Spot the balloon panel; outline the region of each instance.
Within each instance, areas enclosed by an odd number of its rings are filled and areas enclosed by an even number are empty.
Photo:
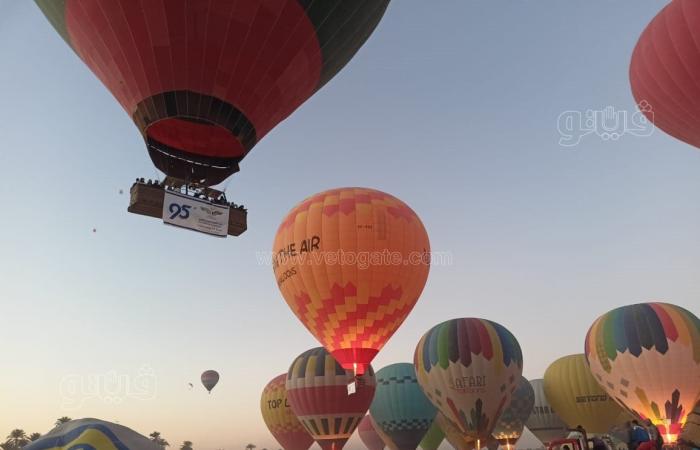
[[[546,397],[544,390],[544,382],[541,378],[530,381],[535,397],[535,401],[532,412],[526,422],[527,428],[544,444],[554,440],[565,438],[568,434],[568,428],[562,419],[558,416]]]
[[[381,436],[376,431],[370,415],[366,415],[361,421],[357,429],[360,438],[364,445],[370,450],[383,450],[385,446]]]
[[[526,378],[520,376],[520,380],[512,396],[508,406],[498,419],[496,426],[491,435],[502,442],[506,441],[510,444],[514,444],[519,439],[523,432],[525,425],[525,421],[529,418],[534,406],[534,390]]]
[[[420,447],[424,450],[437,450],[445,438],[445,436],[438,424],[437,421],[434,421],[427,433],[423,439],[420,443]]]

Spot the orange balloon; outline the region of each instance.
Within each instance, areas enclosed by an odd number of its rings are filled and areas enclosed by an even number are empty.
[[[423,224],[413,210],[400,200],[388,194],[368,188],[343,188],[326,191],[309,197],[291,210],[281,224],[275,238],[273,266],[278,285],[287,303],[306,327],[345,369],[362,374],[378,352],[399,327],[415,305],[426,283],[429,270],[429,239]]]

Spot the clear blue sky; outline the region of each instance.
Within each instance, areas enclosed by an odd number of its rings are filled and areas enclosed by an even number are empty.
[[[17,427],[46,433],[57,416],[96,416],[128,425],[144,433],[157,429],[174,445],[189,438],[199,450],[242,448],[247,442],[274,449],[259,414],[259,393],[269,379],[285,371],[296,354],[317,345],[281,299],[270,266],[257,265],[256,252],[270,250],[278,223],[290,207],[307,195],[332,187],[351,185],[375,187],[404,199],[421,216],[429,232],[433,250],[452,252],[453,265],[433,267],[424,294],[413,313],[375,361],[375,367],[410,359],[421,334],[439,321],[458,316],[485,317],[504,324],[518,337],[525,355],[525,377],[541,377],[547,365],[561,355],[582,352],[584,333],[596,316],[618,305],[660,298],[696,311],[700,310],[700,152],[658,131],[648,138],[627,135],[615,143],[588,135],[578,147],[566,148],[558,144],[557,118],[563,111],[605,108],[634,111],[627,75],[630,53],[643,27],[666,2],[647,0],[532,1],[394,0],[374,35],[340,75],[257,145],[227,186],[230,199],[249,206],[249,229],[242,237],[221,240],[164,226],[158,220],[127,214],[128,190],[135,176],[156,176],[138,132],[119,105],[54,32],[32,1],[0,0],[0,125],[3,190],[0,241],[0,342],[3,358],[0,380],[0,434]],[[119,405],[88,398],[79,410],[62,410],[60,382],[67,377],[109,373],[132,374],[145,364],[157,375],[157,396],[150,400],[124,399]],[[210,397],[197,385],[200,371],[217,368],[223,379]]]

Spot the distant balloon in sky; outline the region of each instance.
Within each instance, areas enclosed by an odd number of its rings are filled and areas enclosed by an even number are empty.
[[[162,448],[146,437],[122,425],[92,418],[74,420],[58,425],[35,441],[21,448],[25,450],[71,450],[75,449],[120,450],[162,450]]]
[[[404,202],[388,194],[368,188],[341,188],[327,191],[311,196],[293,208],[282,221],[275,238],[273,267],[278,285],[288,305],[305,326],[344,368],[361,374],[408,315],[419,298],[427,279],[429,270],[430,248],[427,232],[419,218]]]
[[[700,53],[697,46],[700,41],[700,3],[696,0],[673,0],[655,17],[642,33],[632,55],[629,74],[632,91],[635,99],[647,117],[659,128],[678,139],[696,147],[700,147],[700,104],[697,100],[700,96]]]
[[[313,444],[314,440],[301,423],[294,413],[288,400],[285,386],[287,375],[286,373],[276,377],[267,384],[264,389],[261,396],[260,406],[263,419],[270,432],[283,448],[285,450],[306,450]]]
[[[502,325],[485,319],[463,318],[444,322],[430,329],[421,339],[415,351],[414,362],[419,383],[428,397],[446,417],[461,429],[463,433],[484,443],[489,439],[499,417],[508,405],[522,373],[523,361],[521,349],[515,337]]]
[[[592,373],[610,396],[640,417],[651,420],[657,427],[667,445],[674,446],[688,415],[700,399],[700,320],[691,312],[681,307],[665,303],[641,303],[617,308],[599,317],[589,329],[585,343],[586,357]]]
[[[114,96],[134,122],[142,136],[154,165],[169,176],[206,185],[217,184],[239,170],[239,163],[262,138],[337,74],[351,59],[372,33],[386,10],[389,0],[358,1],[328,0],[321,1],[261,0],[231,1],[187,0],[149,1],[119,0],[35,0],[60,35]]]
[[[588,433],[605,434],[614,426],[622,424],[627,421],[632,420],[631,416],[618,405],[602,388],[590,372],[583,354],[576,354],[560,358],[553,362],[546,370],[544,376],[544,389],[546,397],[557,413],[571,429],[581,425]]]
[[[361,421],[358,427],[358,433],[361,440],[368,450],[383,450],[385,446],[384,442],[376,430],[370,416],[366,415]]]
[[[415,450],[432,425],[437,411],[435,407],[428,399],[418,384],[414,365],[410,363],[396,363],[383,368],[376,373],[377,387],[375,395],[370,408],[370,412],[375,424],[382,430],[389,440],[386,445],[395,450]]]
[[[438,450],[438,449],[445,438],[445,435],[438,425],[437,421],[434,421],[430,428],[420,443],[420,447],[424,450]]]
[[[528,419],[533,409],[535,400],[534,390],[526,378],[521,376],[509,404],[499,418],[495,428],[492,433],[493,437],[502,445],[508,448],[514,447],[516,442],[520,439],[524,429],[526,420]]]
[[[216,386],[219,380],[219,375],[217,371],[212,370],[208,370],[203,372],[201,376],[201,382],[210,394],[212,389]]]
[[[296,358],[288,371],[286,385],[289,402],[295,414],[323,450],[341,450],[366,414],[375,392],[376,382],[373,370],[370,365],[362,376],[356,376],[350,371],[345,370],[324,348],[315,348],[305,352]],[[355,382],[354,393],[348,386]]]
[[[547,399],[544,390],[544,380],[541,379],[529,380],[535,396],[535,400],[532,412],[526,422],[527,428],[545,445],[554,440],[565,438],[569,433],[567,425],[564,422],[557,414]]]

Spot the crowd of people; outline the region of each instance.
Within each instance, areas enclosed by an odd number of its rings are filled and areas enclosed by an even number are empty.
[[[216,191],[209,191],[212,192],[216,192],[218,195],[212,195],[205,190],[201,189],[194,189],[192,196],[199,199],[204,200],[213,204],[224,206],[228,206],[230,208],[246,211],[246,208],[242,205],[238,205],[232,202],[228,202],[224,193]],[[161,181],[142,178],[137,178],[136,182],[145,185],[162,189],[172,189]]]
[[[648,419],[641,425],[637,419],[626,423],[621,436],[626,445],[628,450],[662,450],[664,443],[663,438],[654,424]],[[613,448],[612,442],[606,442],[602,437],[595,436],[589,439],[587,431],[580,425],[575,428],[570,430],[569,439],[577,440],[580,444],[580,448],[584,450],[588,449],[595,450],[609,450]],[[563,445],[560,450],[576,450],[567,445]]]

